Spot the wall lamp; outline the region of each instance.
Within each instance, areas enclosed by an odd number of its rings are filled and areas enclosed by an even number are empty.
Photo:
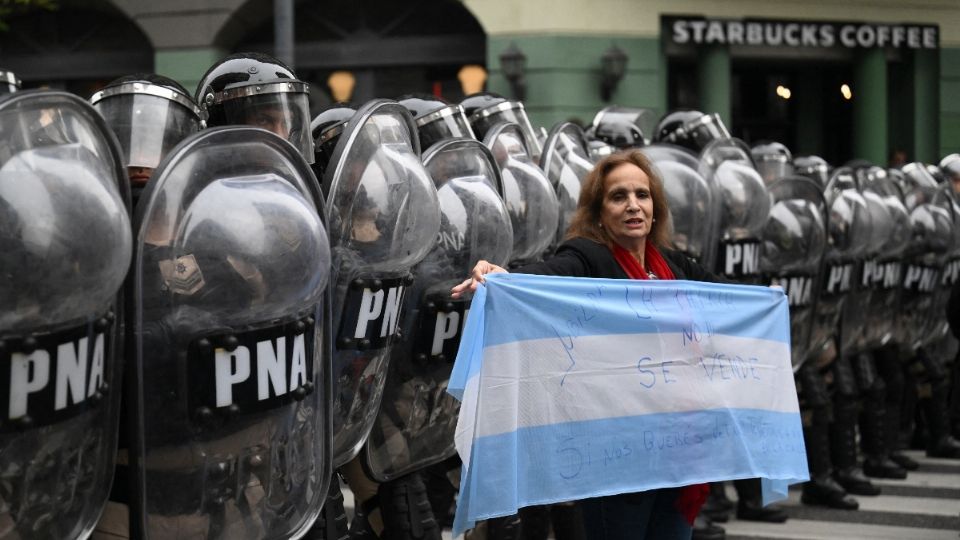
[[[611,45],[601,56],[601,72],[602,76],[601,83],[601,96],[604,102],[609,102],[615,89],[623,78],[626,72],[626,66],[628,61],[628,57],[625,52],[615,45]]]
[[[526,90],[525,76],[527,56],[519,49],[515,43],[511,43],[509,47],[502,52],[499,56],[500,63],[503,74],[509,83],[513,94],[514,98],[522,102],[525,98]]]

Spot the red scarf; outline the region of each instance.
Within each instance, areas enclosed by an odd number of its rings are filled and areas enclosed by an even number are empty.
[[[697,484],[683,487],[675,503],[677,509],[692,526],[695,519],[706,500],[709,493],[709,484]],[[616,244],[613,249],[614,257],[627,275],[632,279],[650,279],[647,272],[644,268],[630,252]],[[649,269],[656,275],[657,279],[676,279],[674,274],[665,260],[653,244],[648,241],[645,246],[645,252],[644,257]]]

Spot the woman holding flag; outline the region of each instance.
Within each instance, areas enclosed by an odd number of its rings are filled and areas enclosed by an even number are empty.
[[[564,242],[552,258],[516,269],[517,273],[595,278],[681,280],[721,282],[725,280],[709,272],[685,256],[670,249],[670,216],[662,183],[648,159],[637,149],[610,155],[598,162],[583,183],[576,212]],[[689,539],[692,534],[692,524],[709,491],[706,484],[597,497],[581,501],[588,539],[595,540],[648,539]],[[452,296],[458,297],[467,291],[474,291],[488,273],[507,272],[504,268],[482,260],[474,267],[471,277],[452,289]]]

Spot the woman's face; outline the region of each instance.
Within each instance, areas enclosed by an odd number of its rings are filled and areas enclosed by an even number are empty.
[[[648,176],[637,166],[631,163],[624,163],[613,169],[606,177],[600,220],[602,226],[618,244],[627,249],[645,240],[651,229],[653,217],[653,203]]]

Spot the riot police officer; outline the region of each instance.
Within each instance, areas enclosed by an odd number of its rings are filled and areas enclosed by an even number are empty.
[[[91,104],[104,118],[120,142],[135,204],[153,171],[170,150],[186,137],[200,130],[200,111],[185,88],[174,80],[155,74],[136,74],[116,79],[90,98]]]
[[[821,188],[825,188],[830,177],[830,166],[823,158],[813,155],[808,156],[798,156],[793,159],[793,169],[796,174],[809,178],[817,183]]]
[[[0,376],[2,415],[0,422],[0,469],[5,479],[0,486],[0,521],[4,523],[0,537],[45,539],[84,538],[90,534],[106,504],[116,454],[122,362],[120,333],[123,327],[121,289],[129,264],[132,243],[129,214],[129,187],[122,167],[120,151],[102,118],[82,98],[60,91],[25,91],[0,97],[0,272],[0,359],[5,367]]]
[[[731,134],[717,113],[708,114],[695,110],[682,110],[668,113],[657,124],[654,140],[659,143],[667,143],[685,147],[698,154],[710,143],[717,140],[731,139]]]
[[[960,444],[951,434],[948,407],[949,400],[948,393],[949,376],[942,359],[930,350],[931,339],[943,313],[942,305],[937,302],[940,292],[939,283],[955,236],[951,201],[943,196],[924,165],[920,163],[909,163],[902,167],[905,204],[911,215],[912,238],[904,271],[902,296],[900,309],[901,323],[898,327],[902,355],[911,359],[911,371],[916,378],[920,404],[927,429],[927,454],[931,457],[960,459]]]
[[[265,129],[293,144],[308,163],[313,163],[315,158],[311,133],[307,84],[297,78],[293,71],[276,58],[260,53],[238,53],[229,56],[211,66],[201,79],[196,92],[196,102],[208,127],[227,125],[248,125]]]
[[[814,182],[826,195],[828,240],[819,285],[815,290],[818,308],[814,314],[808,357],[797,373],[797,378],[811,480],[803,485],[802,503],[851,510],[859,509],[859,503],[847,494],[847,490],[859,494],[878,494],[879,490],[864,477],[857,466],[853,423],[850,431],[831,430],[832,414],[830,390],[837,394],[844,394],[843,379],[838,382],[831,376],[838,364],[849,361],[844,357],[844,339],[853,332],[840,332],[841,318],[845,313],[853,316],[863,311],[844,309],[854,288],[857,265],[866,253],[871,229],[870,213],[866,202],[860,192],[852,172],[847,169],[840,170],[821,186],[818,181],[827,166],[818,159],[809,158],[808,162],[801,161],[798,168],[808,175],[813,171]],[[830,437],[852,437],[841,447],[854,449],[852,461],[834,460],[830,450],[839,446]],[[842,478],[845,484],[838,483],[836,478]]]
[[[650,109],[640,109],[616,106],[609,106],[598,112],[586,133],[586,137],[591,140],[597,140],[617,149],[638,148],[650,143],[648,138],[649,132],[655,120],[653,113]]]
[[[513,247],[512,228],[502,197],[502,178],[489,150],[474,138],[460,107],[430,96],[401,97],[399,103],[411,112],[424,144],[429,144],[422,161],[438,189],[441,216],[438,240],[428,255],[412,269],[413,279],[400,315],[402,340],[392,349],[383,401],[362,455],[364,462],[363,471],[379,484],[375,495],[364,501],[361,517],[365,519],[378,512],[383,522],[383,531],[376,530],[376,523],[354,519],[354,537],[380,535],[389,538],[439,538],[441,525],[450,503],[436,506],[438,516],[433,516],[435,495],[428,496],[421,471],[456,455],[453,442],[459,403],[445,392],[469,305],[469,298],[450,300],[448,292],[476,257],[492,257],[505,263]]]
[[[135,420],[131,465],[135,468],[131,515],[133,537],[273,538],[303,536],[319,513],[330,476],[330,329],[329,304],[330,254],[322,195],[309,167],[296,150],[270,133],[242,125],[207,129],[186,139],[157,169],[142,196],[138,213],[132,289],[134,318],[131,361],[131,415]]]
[[[333,462],[347,478],[361,508],[371,520],[380,520],[380,513],[363,507],[377,496],[378,487],[362,469],[363,459],[358,457],[376,421],[392,351],[404,339],[399,317],[410,300],[407,291],[415,283],[411,270],[433,249],[440,225],[440,210],[436,187],[420,161],[420,143],[414,122],[407,109],[391,100],[374,100],[362,106],[348,119],[343,107],[328,109],[316,119],[320,156],[329,161],[319,164],[329,212],[334,273],[334,317],[336,332],[333,359],[335,381],[333,413],[334,437]],[[331,498],[337,507],[340,489],[335,485],[322,519],[310,534],[336,539],[345,533],[338,520],[346,519],[336,507],[331,511]]]
[[[767,142],[754,145],[751,149],[751,154],[758,171],[768,185],[781,178],[789,176],[794,172],[791,152],[786,146],[778,142]]]

